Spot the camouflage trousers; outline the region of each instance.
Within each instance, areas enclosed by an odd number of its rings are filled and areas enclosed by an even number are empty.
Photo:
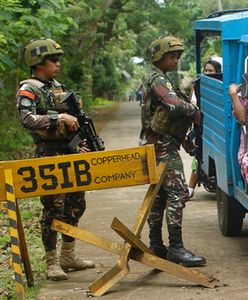
[[[74,192],[76,193],[61,194],[45,196],[41,196],[41,203],[43,204],[43,208],[41,222],[42,240],[46,251],[52,250],[56,248],[57,238],[57,232],[50,229],[53,219],[57,219],[73,226],[77,226],[80,218],[83,214],[86,208],[86,204],[84,196],[84,192]],[[74,238],[64,235],[62,235],[62,239],[67,242],[70,242],[74,240]]]
[[[161,161],[167,161],[167,170],[165,178],[161,186],[160,190],[155,199],[150,212],[148,216],[148,222],[150,227],[162,228],[162,222],[163,224],[164,212],[166,217],[167,226],[174,225],[182,226],[183,210],[185,203],[189,198],[187,186],[184,173],[182,160],[179,154],[177,149],[171,149],[171,151],[160,151],[159,152],[155,144],[156,155],[158,164]]]
[[[73,226],[77,226],[80,218],[83,214],[86,208],[85,196],[85,192],[73,192],[75,193],[59,194],[45,196],[41,196],[40,199],[43,206],[41,221],[41,226],[42,240],[45,250],[48,251],[56,249],[57,237],[57,232],[52,230],[51,226],[53,219],[57,219]],[[36,148],[35,157],[53,156],[65,154],[64,149],[55,144],[41,144]],[[73,238],[62,234],[63,241],[70,242],[75,240]]]

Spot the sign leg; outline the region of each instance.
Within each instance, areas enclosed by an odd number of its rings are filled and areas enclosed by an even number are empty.
[[[129,243],[130,241],[125,241],[123,253],[121,255],[117,264],[108,271],[101,277],[92,284],[91,284],[89,288],[91,293],[95,296],[101,296],[118,282],[129,273],[128,261],[132,247]],[[158,172],[160,178],[158,184],[151,184],[146,194],[140,209],[138,212],[135,223],[133,227],[134,234],[139,235],[141,232],[147,217],[149,211],[153,201],[161,185],[166,172],[165,173],[165,168],[164,164],[160,164]]]
[[[30,287],[34,285],[34,282],[33,275],[29,258],[29,256],[26,241],[21,219],[19,207],[17,200],[16,202],[16,208],[17,220],[18,230],[20,245],[21,254],[22,260],[24,267],[26,277],[28,286]]]
[[[131,249],[130,245],[126,243],[125,245],[124,243],[123,251],[116,265],[115,265],[108,271],[102,276],[94,282],[89,286],[90,291],[93,296],[100,296],[102,295],[117,283],[128,274],[130,270],[128,264],[129,257]]]
[[[12,173],[11,169],[4,170],[5,181],[6,195],[7,203],[7,207],[9,219],[9,227],[11,239],[11,248],[13,260],[13,266],[16,285],[16,295],[18,300],[25,300],[23,281],[22,274],[22,264],[20,250],[20,243],[18,231],[17,209],[16,204],[15,194],[14,190]]]
[[[90,293],[94,296],[101,296],[112,287],[117,283],[129,273],[129,267],[127,262],[123,263],[119,262],[115,265],[109,270],[101,277],[94,282],[89,286]]]

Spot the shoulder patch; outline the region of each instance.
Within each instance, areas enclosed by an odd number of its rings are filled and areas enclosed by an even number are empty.
[[[32,100],[34,100],[36,96],[36,95],[29,91],[25,90],[20,90],[18,94],[18,96],[23,96],[28,98]]]
[[[172,86],[170,82],[166,82],[166,85],[169,90],[173,90]]]
[[[31,100],[26,98],[22,98],[20,101],[20,103],[19,107],[26,108],[28,108],[32,106],[32,101]]]

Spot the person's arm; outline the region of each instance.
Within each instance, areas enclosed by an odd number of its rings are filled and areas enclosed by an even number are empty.
[[[245,124],[246,122],[246,112],[245,108],[240,101],[240,99],[237,93],[238,93],[238,89],[239,89],[238,85],[234,84],[231,84],[229,88],[229,94],[231,97],[233,105],[233,112],[238,121],[240,121],[241,124]]]
[[[28,129],[33,131],[38,130],[51,130],[57,129],[60,125],[65,124],[70,131],[76,131],[79,127],[79,125],[76,117],[70,115],[65,113],[59,114],[55,112],[49,115],[45,112],[42,114],[37,113],[37,102],[39,102],[39,93],[35,93],[32,87],[25,86],[18,92],[17,99],[17,107],[19,112],[20,120],[23,126]]]
[[[179,98],[172,88],[170,88],[170,85],[164,80],[158,80],[153,83],[152,87],[156,96],[160,101],[163,106],[170,111],[180,114],[185,115],[191,118],[193,123],[198,124],[199,126],[201,115],[200,117],[200,112],[198,108],[192,104],[185,101]]]
[[[197,106],[197,99],[195,93],[195,91],[193,86],[193,84],[189,95],[190,103],[196,106]]]

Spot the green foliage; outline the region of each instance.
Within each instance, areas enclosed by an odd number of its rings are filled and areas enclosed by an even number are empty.
[[[234,0],[236,1],[230,0],[223,0],[221,1],[223,10],[229,10],[234,9],[247,8],[248,6],[248,0]],[[203,0],[199,0],[199,6],[202,8],[203,14],[202,16],[206,16],[213,12],[217,11],[218,9],[216,0],[211,0],[207,1]]]
[[[140,0],[115,0],[111,1],[101,0],[48,0],[0,0],[0,46],[0,132],[1,136],[0,147],[0,159],[8,159],[20,157],[29,157],[32,149],[30,136],[19,126],[16,116],[14,100],[19,81],[29,76],[29,71],[22,61],[22,50],[29,40],[43,36],[51,37],[61,43],[65,53],[62,63],[62,71],[58,79],[72,89],[81,93],[86,111],[94,102],[94,98],[101,97],[112,99],[125,99],[128,93],[136,91],[140,80],[150,66],[146,59],[146,50],[150,42],[159,35],[174,35],[180,38],[185,44],[185,52],[181,61],[181,75],[188,71],[191,76],[194,72],[192,68],[194,64],[194,37],[192,29],[192,22],[196,19],[205,17],[210,13],[217,10],[216,0],[204,1],[187,0],[161,1],[153,0],[148,1]],[[221,44],[217,41],[211,41],[206,46],[204,59],[214,55],[221,55]],[[248,0],[240,1],[222,0],[223,9],[229,9],[247,7]],[[143,57],[145,61],[139,65],[133,63],[133,56]]]
[[[94,63],[93,74],[93,93],[95,97],[105,95],[106,89],[107,86],[108,88],[108,92],[106,95],[109,99],[113,99],[118,93],[118,87],[121,82],[120,81],[121,78],[117,71],[117,68],[116,63],[113,57],[108,53],[106,53],[106,55],[102,57],[99,56],[98,60]]]
[[[1,144],[0,153],[0,160],[5,160],[27,158],[31,156],[32,149],[29,149],[28,145],[32,144],[32,140],[30,136],[21,126],[17,119],[1,119],[0,126],[0,133],[1,137],[0,146]]]

